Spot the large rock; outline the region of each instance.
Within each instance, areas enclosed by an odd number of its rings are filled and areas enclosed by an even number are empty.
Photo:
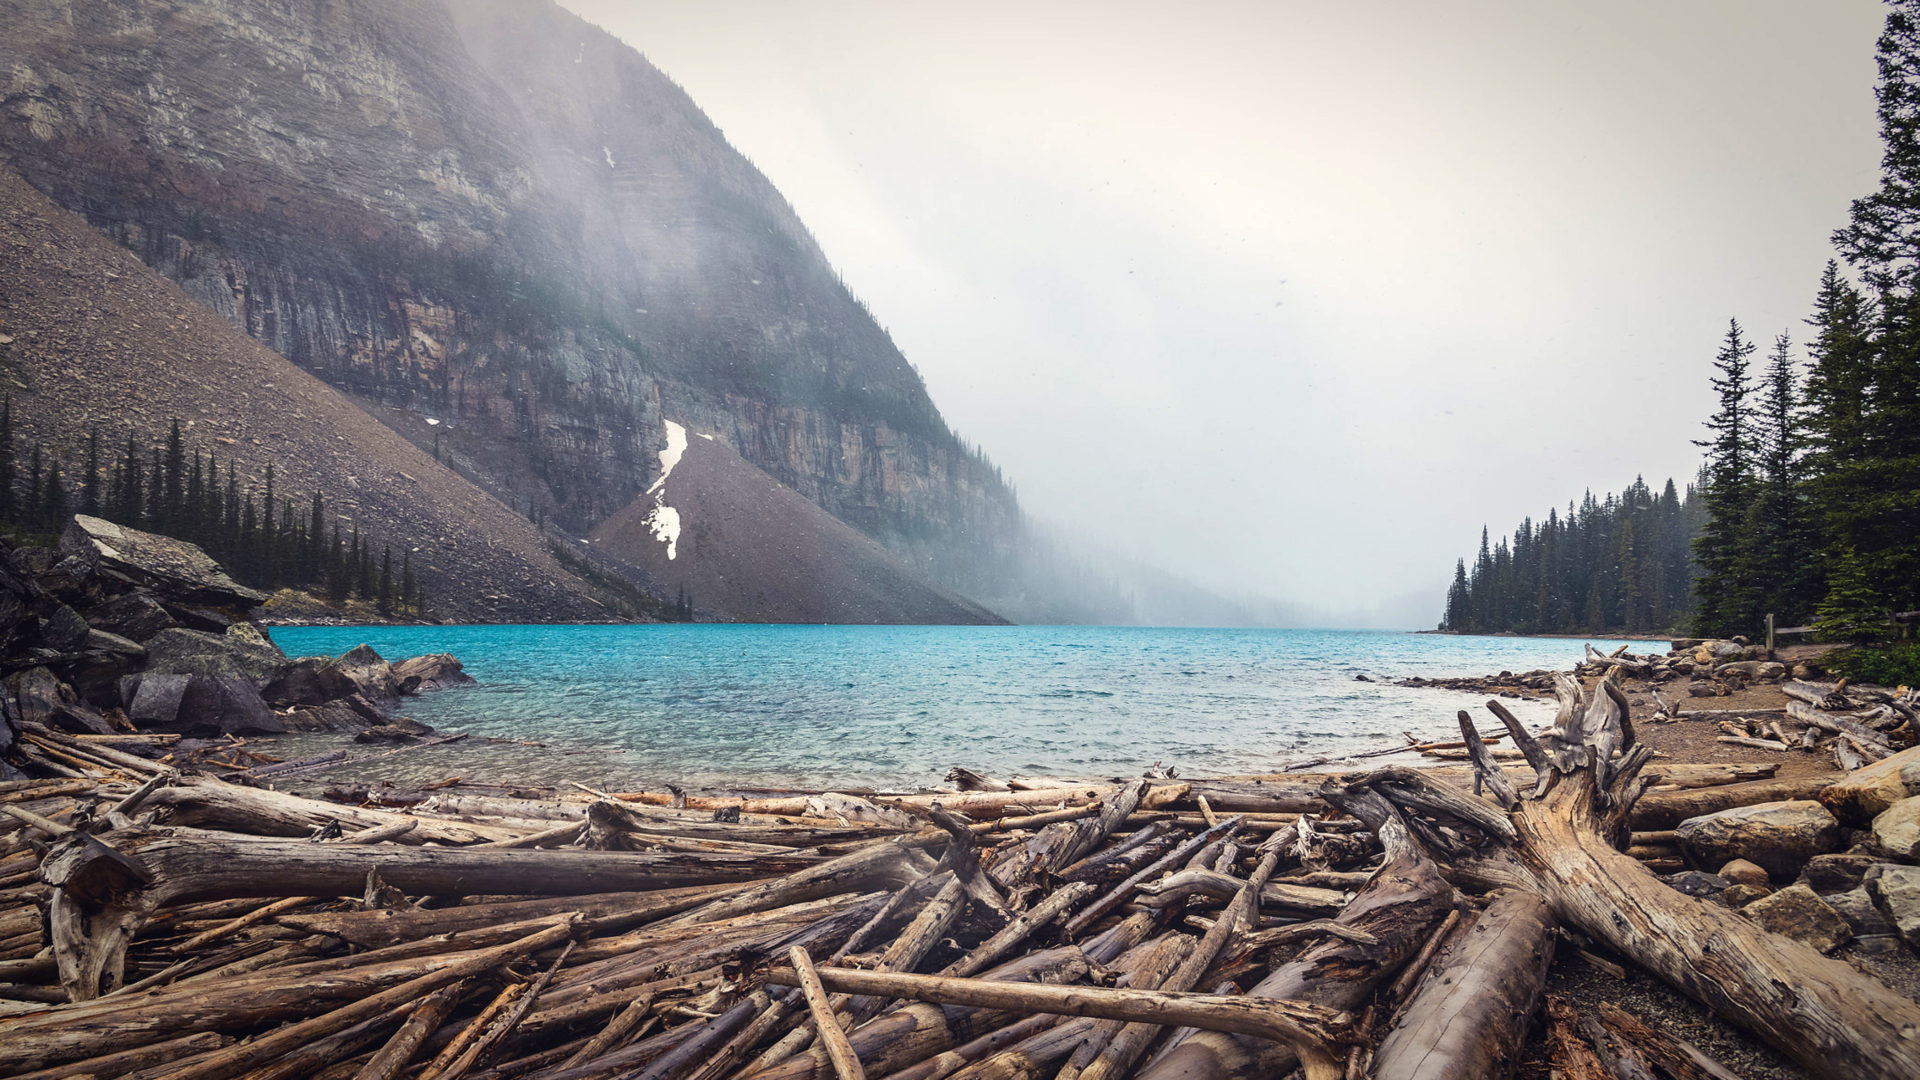
[[[1805,885],[1795,884],[1751,903],[1742,909],[1745,914],[1767,930],[1797,940],[1822,952],[1831,952],[1845,945],[1853,937],[1849,922]]]
[[[325,686],[320,674],[324,667],[332,662],[330,658],[322,656],[298,658],[282,667],[273,679],[262,688],[263,697],[277,705],[319,706],[333,698]]]
[[[1748,660],[1723,664],[1715,669],[1715,674],[1722,676],[1736,676],[1750,680],[1778,680],[1785,677],[1786,671],[1784,665],[1774,662]]]
[[[270,683],[289,662],[283,653],[275,646],[252,644],[233,637],[180,628],[171,628],[160,632],[145,642],[148,655],[144,671],[153,674],[178,674],[246,678],[257,687]]]
[[[1878,908],[1898,930],[1901,937],[1916,948],[1920,948],[1920,867],[1891,864],[1876,864],[1867,874],[1866,887]]]
[[[1900,800],[1920,794],[1920,747],[1913,747],[1854,771],[1821,791],[1818,797],[1836,816],[1849,825],[1864,825]]]
[[[61,553],[82,558],[97,568],[103,567],[150,586],[171,599],[226,608],[250,608],[265,602],[267,595],[245,587],[232,580],[218,564],[196,545],[172,538],[126,528],[97,517],[77,515],[61,538]]]
[[[1878,860],[1871,855],[1849,852],[1814,856],[1803,870],[1802,881],[1821,894],[1849,892],[1860,888],[1867,870]]]
[[[114,734],[115,730],[109,722],[79,701],[73,690],[44,667],[35,667],[19,673],[8,680],[13,699],[16,717],[22,721],[79,734]]]
[[[1812,857],[1838,849],[1842,836],[1839,822],[1821,804],[1811,801],[1785,801],[1734,808],[1682,821],[1676,830],[1682,848],[1695,866],[1717,868],[1736,858],[1759,864],[1778,881],[1791,881]]]
[[[285,719],[272,710],[249,679],[235,676],[160,675],[142,675],[130,712],[137,725],[145,729],[196,735],[259,733],[280,733],[289,729]]]
[[[1920,797],[1909,797],[1894,804],[1874,818],[1871,824],[1874,848],[1888,857],[1906,862],[1920,862]]]
[[[343,697],[357,693],[372,701],[384,703],[396,700],[401,695],[392,667],[369,645],[361,644],[321,668],[318,674],[329,699]]]
[[[409,658],[393,665],[392,673],[401,694],[421,694],[456,686],[473,684],[477,681],[464,672],[461,662],[450,654],[440,653]]]
[[[1856,938],[1897,935],[1897,928],[1874,903],[1866,888],[1860,887],[1846,892],[1836,893],[1822,898],[1833,910],[1846,920]]]

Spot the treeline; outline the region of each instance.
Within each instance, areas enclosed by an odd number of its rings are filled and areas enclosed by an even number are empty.
[[[329,521],[326,502],[318,491],[300,503],[277,492],[273,466],[265,468],[263,490],[242,486],[233,461],[220,462],[215,451],[188,447],[177,419],[162,445],[142,447],[131,436],[124,448],[105,449],[96,430],[87,436],[83,462],[70,476],[40,442],[23,449],[15,446],[10,397],[0,402],[0,524],[27,536],[56,536],[76,512],[198,544],[239,582],[261,590],[292,588],[324,593],[335,607],[355,597],[373,602],[382,615],[426,613],[426,595],[405,546],[396,568],[390,543],[379,548],[355,526],[343,535],[339,521]]]
[[[1693,485],[1682,494],[1671,479],[1657,495],[1638,478],[1623,492],[1596,500],[1590,492],[1578,505],[1569,504],[1565,516],[1551,509],[1543,522],[1525,519],[1512,536],[1491,545],[1485,528],[1473,566],[1459,560],[1439,629],[1469,633],[1588,633],[1664,631],[1684,621],[1690,612],[1689,550],[1705,516]]]
[[[1851,274],[1829,261],[1815,295],[1805,371],[1793,362],[1783,333],[1757,379],[1750,369],[1752,346],[1733,323],[1716,358],[1718,407],[1709,423],[1706,499],[1710,521],[1696,548],[1701,568],[1695,629],[1710,634],[1755,633],[1769,613],[1795,624],[1810,622],[1826,640],[1867,642],[1894,635],[1890,614],[1920,608],[1920,199],[1920,0],[1895,2],[1878,45],[1878,109],[1884,149],[1880,190],[1851,204],[1849,223],[1832,237]]]

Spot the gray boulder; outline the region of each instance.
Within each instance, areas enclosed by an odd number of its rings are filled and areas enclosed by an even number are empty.
[[[64,604],[55,604],[51,610],[40,619],[40,638],[45,647],[60,652],[74,652],[84,647],[87,636],[91,628],[85,619],[72,608]]]
[[[1719,867],[1734,859],[1745,859],[1766,869],[1777,881],[1791,881],[1815,855],[1835,851],[1841,845],[1842,833],[1838,820],[1817,802],[1807,800],[1766,803],[1731,809],[1683,821],[1676,829],[1681,848],[1696,867]]]
[[[289,661],[277,647],[247,643],[236,638],[181,628],[171,628],[160,632],[146,642],[148,656],[144,671],[153,674],[182,674],[215,677],[238,677],[248,679],[257,687],[271,682]]]
[[[1742,911],[1765,929],[1801,942],[1823,952],[1832,952],[1847,944],[1853,933],[1849,922],[1805,885],[1795,884],[1744,906]]]
[[[1870,868],[1866,877],[1866,887],[1876,906],[1896,928],[1901,937],[1910,945],[1920,949],[1920,867],[1883,863]]]
[[[80,558],[95,567],[108,569],[156,589],[163,595],[183,602],[241,609],[254,607],[266,601],[267,595],[235,583],[216,562],[191,543],[123,527],[96,517],[77,515],[61,538],[61,554]]]
[[[301,657],[282,667],[275,677],[262,688],[262,694],[268,701],[278,705],[318,706],[332,699],[321,677],[322,668],[331,663],[330,657]]]
[[[16,716],[20,721],[80,734],[114,734],[114,728],[100,715],[79,702],[72,689],[44,667],[35,667],[19,673],[8,680]]]
[[[142,676],[130,713],[141,728],[195,735],[278,733],[288,730],[286,721],[270,708],[249,679],[233,676],[179,675],[148,675]]]
[[[1837,893],[1822,897],[1829,906],[1848,922],[1855,938],[1896,935],[1898,930],[1875,905],[1871,896],[1863,886],[1846,892]]]
[[[179,625],[150,590],[136,590],[109,600],[92,608],[87,614],[87,620],[94,628],[121,636],[134,641],[144,641],[161,631]]]
[[[391,666],[369,645],[361,644],[321,668],[319,676],[329,699],[343,697],[357,693],[372,701],[386,703],[399,699],[400,691]]]
[[[1873,819],[1870,827],[1873,838],[1872,847],[1887,857],[1906,862],[1920,862],[1920,797],[1908,797],[1893,804]]]
[[[1714,670],[1717,676],[1735,676],[1751,680],[1778,680],[1784,678],[1786,674],[1785,666],[1776,662],[1749,660],[1733,662],[1721,665]]]
[[[442,653],[414,657],[392,665],[392,673],[401,694],[418,694],[432,692],[455,686],[475,684],[476,680],[464,673],[461,661],[449,654]]]

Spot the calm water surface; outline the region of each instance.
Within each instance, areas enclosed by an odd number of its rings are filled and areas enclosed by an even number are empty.
[[[454,653],[481,685],[406,700],[404,713],[444,731],[539,742],[541,748],[459,743],[372,762],[329,778],[418,782],[450,776],[515,783],[578,781],[595,786],[770,786],[907,788],[936,785],[954,764],[996,775],[1131,775],[1158,760],[1191,775],[1269,772],[1302,755],[1379,746],[1406,731],[1425,736],[1457,735],[1456,709],[1481,709],[1474,695],[1357,681],[1570,667],[1580,652],[1579,641],[1346,631],[1052,627],[659,626],[281,627],[272,636],[290,655],[337,654],[364,641],[391,660],[434,651]],[[1512,702],[1523,718],[1545,720],[1551,708]]]

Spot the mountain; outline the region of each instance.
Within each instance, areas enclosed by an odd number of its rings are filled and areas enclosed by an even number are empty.
[[[745,621],[865,623],[994,623],[1004,621],[978,604],[940,588],[890,550],[863,536],[757,468],[716,436],[668,420],[661,478],[629,506],[598,526],[589,538],[595,549],[643,569],[655,594],[685,599],[697,610],[711,607]]]
[[[614,612],[557,562],[546,538],[533,524],[379,423],[336,391],[239,332],[76,217],[56,206],[5,169],[0,169],[0,382],[10,397],[17,456],[32,443],[44,444],[73,484],[87,433],[97,430],[109,453],[133,439],[143,448],[159,444],[178,418],[189,446],[235,466],[240,485],[258,493],[272,464],[280,493],[305,510],[308,495],[319,490],[344,530],[358,527],[379,543],[412,549],[435,616],[462,621],[571,621],[608,619]]]
[[[361,404],[371,415],[517,510],[583,536],[633,503],[658,477],[666,418],[716,436],[752,466],[947,584],[990,581],[1021,528],[1011,489],[946,426],[918,374],[842,282],[790,206],[679,88],[632,49],[546,0],[335,0],[319,4],[263,4],[216,0],[0,0],[0,159],[236,327]]]

